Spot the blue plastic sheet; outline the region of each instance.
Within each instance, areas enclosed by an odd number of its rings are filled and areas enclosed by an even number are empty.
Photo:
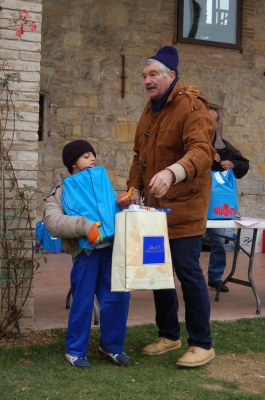
[[[83,216],[91,222],[101,222],[102,225],[98,228],[103,238],[103,242],[100,244],[107,242],[113,242],[115,230],[115,214],[121,211],[117,203],[117,197],[109,178],[105,168],[99,165],[98,167],[90,168],[76,174],[70,176],[64,179],[63,184],[62,204],[65,214],[72,216]],[[79,247],[91,250],[98,246],[92,247],[85,236],[79,239]]]
[[[35,247],[35,251],[39,252],[44,251],[53,254],[62,253],[63,251],[61,238],[56,238],[52,237],[50,233],[47,230],[45,226],[43,221],[39,221],[36,225],[35,231],[36,237]]]

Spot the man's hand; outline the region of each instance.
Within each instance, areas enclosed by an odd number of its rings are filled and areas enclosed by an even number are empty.
[[[234,165],[233,162],[232,162],[228,160],[224,160],[226,161],[221,161],[220,164],[224,171],[225,170],[234,169]]]
[[[169,170],[163,170],[155,175],[151,180],[149,186],[150,188],[151,186],[151,193],[153,193],[156,198],[160,198],[165,195],[175,178],[174,174]]]
[[[134,193],[131,198],[131,202],[134,204],[138,205],[142,204],[140,202],[140,194],[139,190],[135,189],[134,188]]]
[[[219,154],[217,153],[216,152],[214,160],[218,163],[220,163],[221,159]]]

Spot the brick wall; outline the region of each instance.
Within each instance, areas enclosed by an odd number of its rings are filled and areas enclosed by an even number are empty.
[[[38,152],[38,137],[37,133],[38,129],[39,110],[40,66],[41,34],[41,10],[42,12],[41,0],[29,1],[1,0],[0,3],[1,8],[0,13],[0,57],[2,65],[3,60],[7,60],[8,64],[5,69],[7,73],[19,73],[21,78],[21,83],[11,83],[10,87],[15,108],[15,119],[14,142],[10,153],[18,182],[20,188],[23,184],[37,188]],[[23,9],[26,9],[37,24],[37,31],[31,32],[27,29],[24,35],[19,39],[15,34],[15,28],[10,26],[10,19],[19,17]],[[34,310],[33,287],[32,288],[24,310],[23,317],[20,321],[20,325],[21,329],[32,327]],[[7,143],[11,140],[13,133],[13,126],[9,123],[6,128],[4,137]],[[13,186],[7,182],[6,201],[7,207],[13,200],[13,191],[8,192],[8,188]],[[5,96],[0,96],[0,103],[5,105]],[[3,117],[6,115],[4,110]]]

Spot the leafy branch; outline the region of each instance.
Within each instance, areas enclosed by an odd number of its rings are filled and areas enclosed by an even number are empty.
[[[16,36],[20,37],[21,36],[25,33],[25,27],[29,25],[30,31],[35,31],[37,27],[35,21],[31,21],[31,17],[29,13],[25,10],[23,10],[19,18],[18,19],[14,18],[11,20],[10,21],[10,26],[12,27],[16,27]]]
[[[32,294],[33,278],[40,265],[39,260],[41,255],[36,255],[34,248],[35,242],[35,214],[37,189],[33,186],[21,185],[12,162],[12,149],[14,142],[16,130],[16,109],[12,98],[13,92],[10,86],[21,81],[19,73],[10,73],[8,61],[4,59],[0,66],[0,98],[2,102],[0,106],[0,168],[1,172],[0,203],[0,339],[4,336],[6,332],[14,327],[19,328],[18,322],[23,315],[27,301]],[[27,11],[23,10],[19,18],[10,21],[10,25],[16,27],[16,35],[19,37],[24,34],[26,25],[32,31],[36,31],[36,25]]]

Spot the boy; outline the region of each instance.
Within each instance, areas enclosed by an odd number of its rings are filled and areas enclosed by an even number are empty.
[[[82,216],[66,216],[62,207],[61,199],[63,188],[63,182],[51,191],[45,202],[44,221],[46,227],[53,236],[62,238],[63,251],[73,256],[73,266],[70,277],[72,296],[72,304],[70,309],[66,339],[66,351],[65,358],[72,366],[89,369],[90,365],[86,357],[90,335],[92,315],[94,302],[94,295],[96,295],[100,308],[100,340],[98,352],[116,365],[127,365],[131,362],[129,358],[123,351],[126,332],[126,325],[128,314],[130,293],[111,292],[111,274],[112,244],[108,242],[100,245],[101,236],[96,223],[91,222]],[[96,154],[91,144],[84,140],[76,140],[64,146],[62,154],[63,162],[70,174],[74,175],[86,169],[96,167]],[[79,237],[87,237],[90,245],[97,246],[91,251],[80,249],[78,242]]]

